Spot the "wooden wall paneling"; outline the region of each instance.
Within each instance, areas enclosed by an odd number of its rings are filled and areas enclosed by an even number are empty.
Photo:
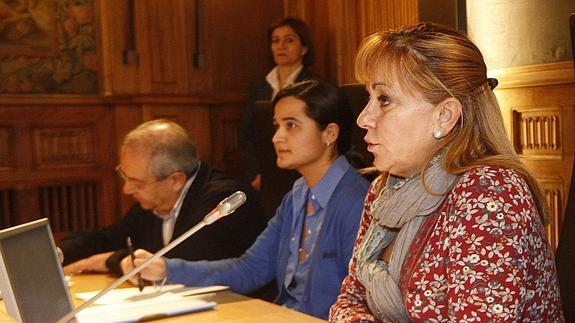
[[[245,93],[252,80],[265,74],[270,68],[268,43],[266,37],[266,29],[273,21],[282,16],[282,0],[248,0],[240,1],[230,0],[216,1],[194,0],[128,0],[126,1],[99,1],[100,25],[102,84],[103,94],[107,96],[134,94],[177,94],[182,95],[226,92]],[[135,20],[134,41],[140,64],[124,64],[123,53],[130,42],[130,33],[129,22],[130,18]],[[194,53],[201,52],[201,66],[194,65]],[[130,12],[130,2],[134,3],[134,12]]]
[[[35,192],[38,196],[38,203],[37,207],[40,211],[40,216],[49,218],[51,226],[57,237],[60,237],[68,232],[84,230],[99,227],[111,223],[105,223],[101,209],[105,208],[104,204],[106,201],[102,199],[100,191],[107,191],[101,187],[105,182],[87,181],[79,181],[73,180],[68,183],[54,184],[38,187]]]
[[[138,19],[136,34],[136,38],[140,55],[140,74],[141,93],[150,94],[187,94],[190,81],[190,62],[191,52],[189,47],[190,41],[189,29],[191,25],[189,13],[195,1],[177,0],[138,0],[135,7]]]
[[[195,33],[195,0],[131,0],[129,1],[101,1],[101,36],[103,63],[103,86],[105,95],[146,94],[189,94],[190,84],[194,84],[195,93],[201,93],[209,89],[208,83],[204,82],[206,73],[203,69],[192,69],[191,61],[194,48],[193,40]],[[135,50],[139,58],[138,63],[125,64],[123,54],[130,42],[129,37],[134,37]],[[134,19],[134,34],[130,36],[129,19]],[[130,12],[130,1],[134,3],[133,12]]]
[[[525,157],[547,159],[560,159],[563,154],[563,147],[562,138],[563,134],[562,127],[562,111],[561,106],[533,106],[529,107],[511,107],[511,111],[512,117],[510,125],[516,151]]]
[[[214,1],[196,0],[190,0],[184,2],[184,17],[186,24],[184,25],[186,33],[184,43],[187,49],[186,58],[186,65],[179,66],[179,68],[186,68],[188,72],[188,87],[187,91],[191,94],[205,94],[211,90],[212,82],[211,64],[210,57],[211,53],[208,46],[210,41],[209,36],[209,26],[206,20],[206,3]]]
[[[487,74],[491,77],[496,77],[499,81],[498,89],[528,88],[529,87],[568,84],[572,84],[575,79],[575,73],[572,62],[568,61],[561,62],[524,66],[505,68],[494,70],[489,70]]]
[[[34,163],[37,170],[69,172],[71,176],[62,176],[61,180],[53,180],[44,185],[40,186],[40,202],[44,203],[46,209],[52,211],[48,215],[52,219],[59,218],[61,227],[57,231],[61,232],[74,231],[110,224],[118,218],[116,207],[117,186],[113,166],[116,159],[116,152],[113,145],[114,129],[111,114],[107,106],[98,106],[92,107],[86,106],[81,108],[71,107],[56,107],[58,121],[44,120],[33,129]]]
[[[137,38],[138,29],[137,28],[131,36],[127,20],[130,14],[137,24],[139,15],[138,17],[129,11],[129,2],[134,1],[135,4],[140,3],[140,0],[127,0],[129,1],[96,1],[100,24],[99,29],[100,47],[99,51],[102,77],[101,84],[102,94],[106,96],[133,94],[139,93],[141,80],[139,64],[125,64],[123,60],[123,53],[127,47],[129,42],[128,37],[135,37],[134,42],[139,54],[142,50]]]
[[[16,211],[14,215],[15,219],[14,224],[20,224],[34,220],[39,218],[44,217],[39,211],[39,201],[37,193],[37,189],[35,187],[25,186],[23,185],[14,190],[14,208]]]
[[[79,126],[69,126],[67,127],[41,127],[32,130],[34,153],[34,164],[37,169],[68,167],[79,166],[96,166],[95,151],[96,147],[95,132],[93,128],[89,126],[77,127]]]
[[[573,126],[575,122],[575,84],[570,84],[560,85],[542,86],[496,90],[507,128],[512,142],[516,145],[516,149],[527,165],[538,174],[549,176],[556,173],[562,174],[567,193],[570,181],[575,148],[575,130]],[[542,122],[536,121],[541,119],[558,120],[559,130],[553,130],[549,127],[547,132],[540,130],[545,128]],[[525,112],[527,128],[521,128],[521,123],[517,120]],[[529,143],[525,143],[527,136],[525,130],[537,135]],[[550,139],[554,143],[546,144],[546,136]],[[541,124],[541,128],[534,127]]]
[[[210,129],[210,112],[208,106],[193,106],[181,104],[168,105],[152,104],[144,104],[142,107],[143,117],[143,121],[162,118],[169,119],[176,122],[189,131],[195,141],[200,158],[211,164],[212,148],[212,139]]]
[[[238,140],[238,132],[240,124],[241,114],[243,106],[239,104],[228,104],[215,106],[210,109],[210,121],[213,147],[212,152],[212,164],[214,167],[240,177],[242,173],[240,154]]]
[[[247,93],[250,83],[257,78],[262,77],[268,73],[272,66],[270,62],[267,35],[267,29],[271,23],[282,16],[282,6],[280,0],[221,0],[217,1],[202,1],[204,8],[205,17],[201,31],[205,44],[206,67],[210,71],[203,79],[193,83],[191,93],[198,93],[201,88],[198,83],[206,83],[210,85],[213,92]]]
[[[246,0],[241,2],[230,0],[221,1],[183,0],[142,0],[136,2],[137,22],[137,41],[140,54],[141,93],[150,94],[199,94],[223,92],[247,93],[248,85],[253,79],[262,75],[269,69],[267,44],[265,32],[267,27],[276,17],[281,15],[280,0]],[[200,54],[199,64],[195,64],[195,54]]]
[[[13,156],[14,166],[13,171],[9,173],[16,176],[21,170],[28,171],[33,170],[33,160],[31,157],[33,153],[32,138],[27,124],[23,124],[11,121],[20,117],[12,114],[16,111],[10,110],[5,120],[10,120],[9,126],[13,135],[12,150],[14,154]]]
[[[0,186],[3,190],[3,199],[11,206],[2,208],[2,212],[10,212],[10,226],[42,217],[50,217],[56,237],[66,232],[87,229],[92,225],[103,225],[111,223],[117,218],[116,205],[117,186],[112,166],[115,156],[112,139],[114,135],[112,116],[107,106],[25,106],[3,107],[0,111],[1,128],[12,127],[15,134],[14,154],[16,162],[12,169],[1,172]],[[81,196],[86,189],[91,190],[87,200]]]
[[[566,202],[566,195],[564,190],[565,184],[560,176],[553,178],[539,178],[538,181],[541,186],[549,208],[550,217],[547,219],[546,227],[546,231],[549,242],[554,249],[556,250],[561,232],[560,229],[563,223],[563,216],[565,208],[564,206]]]
[[[522,160],[533,173],[543,188],[551,210],[552,218],[546,229],[552,246],[556,247],[565,209],[566,199],[572,174],[575,149],[575,93],[575,80],[573,76],[573,65],[569,61],[542,65],[508,68],[489,72],[489,76],[496,76],[499,81],[499,85],[495,92],[499,102],[508,134]]]

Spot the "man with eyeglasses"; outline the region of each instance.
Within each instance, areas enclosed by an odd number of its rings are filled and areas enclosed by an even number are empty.
[[[224,218],[204,228],[167,253],[166,257],[194,260],[213,260],[240,256],[255,240],[258,235],[265,227],[267,222],[257,198],[249,186],[212,168],[198,158],[195,145],[187,132],[176,123],[166,120],[154,120],[140,125],[125,137],[120,154],[120,163],[115,170],[123,180],[123,193],[131,196],[137,201],[122,219],[108,227],[87,232],[78,232],[62,240],[60,245],[63,255],[64,273],[71,274],[94,272],[108,272],[121,275],[119,263],[128,253],[126,242],[129,236],[134,249],[145,249],[155,252],[199,222],[223,199],[239,189],[247,194],[247,201],[230,216]]]

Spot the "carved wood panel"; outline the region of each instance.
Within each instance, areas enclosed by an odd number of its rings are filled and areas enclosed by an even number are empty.
[[[512,112],[513,116],[512,120],[513,142],[517,152],[527,157],[556,158],[562,155],[562,119],[560,106],[553,106],[549,107],[513,107]]]
[[[241,113],[242,109],[238,106],[229,105],[212,108],[210,118],[213,145],[218,149],[213,149],[212,162],[214,167],[236,175],[240,176],[242,171],[240,154],[239,149],[238,131],[240,126]]]
[[[40,128],[32,130],[34,143],[34,163],[38,169],[54,167],[85,166],[93,165],[96,163],[94,150],[96,146],[94,129],[90,127],[60,127],[56,128]]]
[[[575,86],[572,62],[561,62],[548,64],[507,68],[488,72],[489,77],[497,77],[499,84],[495,91],[509,136],[522,161],[537,179],[542,188],[550,210],[550,222],[546,227],[548,237],[552,246],[556,248],[565,210],[566,198],[571,180],[575,148]]]
[[[117,159],[114,142],[113,114],[107,105],[83,104],[81,99],[68,104],[25,105],[1,106],[0,113],[0,147],[3,161],[9,158],[8,164],[12,163],[11,168],[0,167],[0,226],[11,226],[44,217],[49,218],[56,238],[67,232],[91,228],[112,223],[118,218],[117,205],[118,187],[113,168]]]
[[[561,178],[557,177],[558,178],[546,179],[538,179],[538,183],[541,185],[549,210],[550,216],[545,226],[547,235],[549,242],[554,249],[556,250],[559,239],[561,226],[563,221],[564,203],[564,197],[563,188],[564,184]]]
[[[98,194],[99,186],[97,182],[88,182],[84,183],[74,183],[66,185],[59,185],[43,186],[38,189],[40,209],[40,217],[44,217],[49,218],[52,230],[58,232],[66,232],[83,230],[98,227],[100,222],[98,217],[101,209],[100,200]]]

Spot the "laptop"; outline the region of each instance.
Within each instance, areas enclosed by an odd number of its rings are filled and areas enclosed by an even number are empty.
[[[0,231],[0,288],[7,312],[19,322],[36,323],[54,322],[73,310],[73,305],[55,246],[48,220],[45,218],[6,229]]]
[[[157,298],[118,304],[104,305],[75,310],[62,269],[49,224],[48,219],[44,218],[0,231],[0,288],[8,314],[19,322],[34,323],[57,322],[74,311],[76,316],[65,322],[92,322],[101,323],[104,316],[107,322],[119,322],[138,321],[161,317],[167,317],[215,308],[216,303],[192,297],[183,297],[183,295],[161,295]]]

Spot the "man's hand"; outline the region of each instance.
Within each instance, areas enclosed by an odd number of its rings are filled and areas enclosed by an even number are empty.
[[[97,254],[80,260],[70,264],[64,267],[63,270],[66,275],[72,275],[84,273],[108,273],[109,271],[106,265],[106,261],[114,252],[107,252],[105,253]]]
[[[158,258],[150,263],[149,265],[140,272],[142,278],[152,282],[157,281],[162,281],[166,276],[166,261],[162,258]],[[154,254],[142,249],[137,249],[134,253],[135,258],[133,264],[130,256],[125,257],[120,263],[123,273],[125,274],[141,264]],[[137,275],[135,275],[129,279],[133,284],[137,284]]]

